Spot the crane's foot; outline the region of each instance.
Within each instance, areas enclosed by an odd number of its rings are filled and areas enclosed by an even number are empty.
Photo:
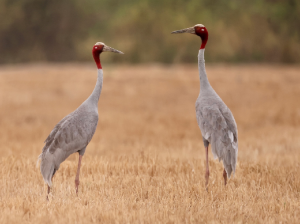
[[[75,184],[76,194],[78,197],[78,187],[80,183],[80,181],[79,180],[75,180]]]
[[[209,170],[207,170],[205,174],[205,185],[206,191],[208,191],[208,187],[209,175]]]
[[[227,183],[227,174],[224,168],[223,174],[224,182],[225,187]]]

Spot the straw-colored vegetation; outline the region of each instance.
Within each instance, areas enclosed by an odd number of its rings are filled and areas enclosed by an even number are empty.
[[[44,140],[58,121],[81,104],[88,96],[94,87],[96,79],[96,69],[94,65],[44,65],[8,67],[0,67],[0,223],[216,223],[300,223],[300,108],[299,104],[300,90],[300,67],[264,66],[208,66],[207,71],[212,85],[231,109],[237,121],[239,132],[239,154],[236,176],[229,180],[227,187],[223,186],[221,163],[212,159],[211,151],[209,161],[211,172],[208,193],[204,187],[204,149],[199,128],[196,122],[194,104],[199,92],[199,84],[197,66],[181,66],[163,67],[159,66],[115,67],[104,66],[104,84],[99,103],[99,124],[95,135],[88,147],[84,156],[78,197],[76,196],[74,183],[78,155],[73,155],[63,163],[54,178],[54,187],[48,203],[46,199],[46,188],[36,164],[37,157],[41,151]]]

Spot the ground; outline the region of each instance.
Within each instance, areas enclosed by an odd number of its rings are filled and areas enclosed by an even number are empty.
[[[66,115],[74,110],[87,98],[94,88],[97,72],[94,64],[40,64],[34,65],[0,66],[0,223],[299,223],[300,216],[300,66],[262,65],[207,65],[208,77],[213,87],[231,110],[237,122],[239,134],[239,148],[237,168],[235,176],[229,179],[227,187],[223,185],[221,162],[214,160],[209,150],[210,177],[208,191],[205,190],[204,165],[205,153],[200,130],[197,125],[194,106],[200,88],[197,64],[172,66],[150,65],[133,66],[104,65],[104,82],[99,104],[99,122],[95,135],[89,145],[83,158],[80,179],[79,193],[76,197],[74,182],[79,155],[75,154],[62,163],[53,180],[54,185],[47,203],[46,198],[46,188],[36,162],[43,147],[43,143],[54,126]]]

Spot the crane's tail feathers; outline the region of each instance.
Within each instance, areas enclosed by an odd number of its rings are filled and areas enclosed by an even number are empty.
[[[43,157],[41,156],[38,158],[42,160],[41,161],[40,170],[44,180],[48,185],[50,187],[52,186],[52,182],[51,180],[56,170],[55,169],[55,165],[53,161],[52,155],[49,155],[47,152]]]
[[[223,162],[224,168],[227,174],[227,176],[229,179],[232,173],[234,175],[236,168],[238,149],[238,147],[237,142],[233,141],[233,138],[225,138],[225,140],[221,139],[214,135],[212,135],[211,142],[212,152],[215,159],[218,159]]]
[[[233,170],[233,168],[230,163],[230,165],[225,164],[223,160],[223,162],[224,168],[227,174],[228,180],[231,176],[231,173],[234,177],[235,169],[235,167]]]
[[[50,188],[52,186],[52,182],[51,180],[53,175],[55,171],[54,164],[47,164],[45,165],[41,164],[41,172],[44,180]]]

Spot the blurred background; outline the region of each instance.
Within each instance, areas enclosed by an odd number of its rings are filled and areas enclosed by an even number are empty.
[[[101,41],[126,53],[126,57],[120,57],[114,54],[109,54],[104,58],[107,62],[142,63],[154,62],[165,63],[196,63],[197,49],[201,41],[191,35],[180,36],[170,35],[171,31],[192,26],[199,23],[205,24],[209,32],[209,40],[206,53],[206,61],[211,62],[247,62],[300,63],[300,0],[233,0],[229,1],[221,0],[216,1],[204,0],[100,0],[91,0],[87,1],[77,0],[62,0],[58,1],[36,0],[0,0],[0,63],[48,62],[85,61],[91,61],[91,49],[94,42]]]
[[[102,0],[0,0],[0,218],[0,223],[221,223],[300,223],[300,103],[300,0]],[[44,145],[44,141],[56,124],[88,98],[95,86],[97,74],[91,51],[94,44],[99,41],[122,51],[125,55],[108,53],[101,56],[104,73],[104,83],[99,102],[99,118],[97,130],[85,153],[80,176],[80,195],[75,198],[74,181],[79,156],[75,153],[62,163],[54,178],[54,189],[49,204],[45,204],[46,187],[36,163]],[[171,31],[193,26],[199,23],[205,24],[210,34],[205,54],[206,69],[210,83],[232,112],[237,123],[239,134],[239,150],[236,176],[229,181],[225,191],[223,184],[223,165],[209,153],[210,178],[209,193],[204,189],[205,161],[205,151],[195,114],[195,102],[199,92],[197,57],[201,39],[189,34],[171,35]]]

